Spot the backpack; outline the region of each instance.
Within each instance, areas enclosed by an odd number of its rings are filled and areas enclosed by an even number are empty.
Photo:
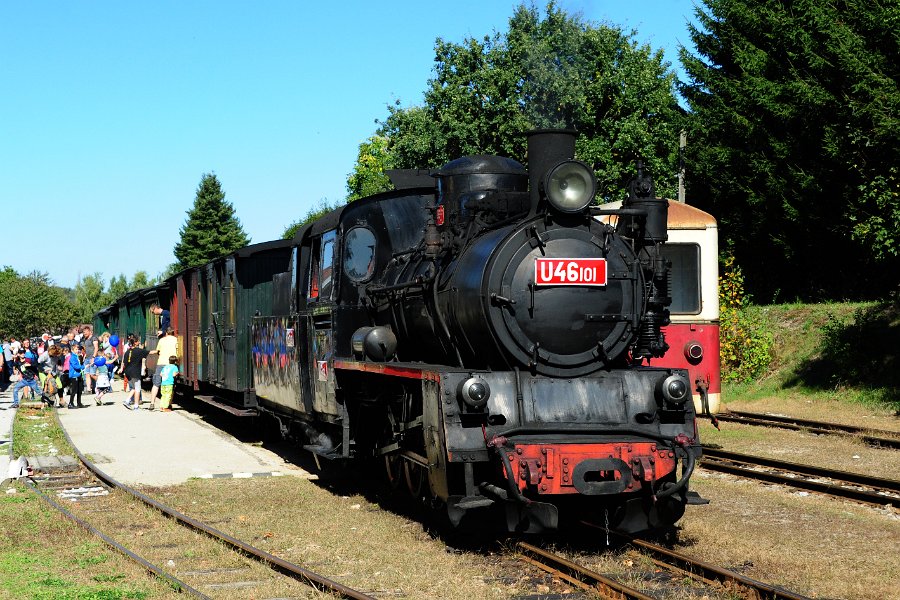
[[[46,394],[51,396],[57,393],[58,389],[58,385],[54,376],[50,376],[48,375],[44,383],[44,391]]]

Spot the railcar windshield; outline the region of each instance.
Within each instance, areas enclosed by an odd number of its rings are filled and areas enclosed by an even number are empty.
[[[672,292],[672,303],[669,308],[671,314],[699,314],[701,310],[700,261],[700,245],[691,243],[666,243],[661,246],[662,257],[671,262],[670,277]]]

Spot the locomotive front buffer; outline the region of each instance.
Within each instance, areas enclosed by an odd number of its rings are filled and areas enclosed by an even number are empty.
[[[444,373],[441,383],[441,417],[446,437],[443,448],[433,448],[435,457],[444,449],[447,462],[445,479],[454,490],[465,487],[465,495],[448,495],[447,504],[451,522],[458,526],[472,510],[503,510],[508,531],[534,533],[558,529],[561,518],[596,518],[620,531],[637,532],[673,524],[682,514],[687,496],[687,483],[699,454],[699,447],[686,432],[693,433],[693,409],[686,374],[678,370],[644,368],[639,370],[611,372],[573,380],[545,378],[513,373]]]

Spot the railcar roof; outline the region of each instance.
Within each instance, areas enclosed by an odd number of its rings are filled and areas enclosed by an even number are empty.
[[[280,248],[289,247],[292,245],[292,240],[281,239],[259,243],[243,247],[233,252],[234,255],[242,258],[251,256],[257,253]]]
[[[312,222],[305,224],[293,237],[292,244],[299,245],[306,236],[320,234],[336,228],[339,224],[345,210],[350,208],[383,201],[414,194],[435,194],[434,186],[425,187],[405,187],[401,189],[388,191],[356,200],[351,203],[343,205]]]
[[[668,200],[668,214],[667,225],[669,229],[700,229],[713,228],[717,227],[716,219],[708,213],[690,205],[672,200]],[[607,209],[616,209],[621,208],[622,202],[617,201],[599,205],[600,208]],[[605,222],[609,222],[609,216],[600,218]]]

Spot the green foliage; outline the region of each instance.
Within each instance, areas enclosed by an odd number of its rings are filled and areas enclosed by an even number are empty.
[[[900,255],[900,234],[897,225],[900,221],[900,179],[897,166],[891,166],[886,173],[877,175],[869,181],[858,187],[861,204],[875,207],[874,211],[868,212],[862,211],[847,216],[853,225],[852,238],[871,250],[877,258],[884,259]]]
[[[330,204],[326,199],[321,199],[315,206],[311,207],[303,217],[295,221],[286,227],[282,235],[282,239],[292,239],[299,229],[307,223],[314,221],[328,213],[340,207],[341,203]]]
[[[622,197],[626,182],[633,176],[635,159],[642,158],[656,179],[660,194],[674,194],[678,132],[683,118],[674,96],[674,75],[660,52],[635,43],[632,34],[613,27],[585,22],[549,2],[544,19],[537,8],[520,5],[510,19],[508,31],[454,43],[439,38],[435,44],[435,68],[425,93],[425,105],[404,108],[398,103],[388,107],[388,118],[382,122],[377,135],[389,139],[386,158],[379,146],[378,154],[361,152],[355,172],[367,172],[375,161],[397,168],[433,168],[462,155],[498,154],[526,162],[526,131],[536,128],[575,127],[580,133],[576,156],[596,168],[600,200]]]
[[[75,303],[77,319],[81,322],[90,322],[94,314],[100,309],[109,304],[110,299],[104,290],[105,283],[100,272],[83,276],[76,285],[75,290]]]
[[[11,336],[22,337],[36,336],[48,331],[57,332],[71,325],[76,320],[76,309],[66,296],[62,289],[53,285],[47,274],[35,272],[23,277],[9,267],[5,267],[0,273],[0,337],[7,338]]]
[[[688,154],[690,198],[719,218],[722,233],[731,241],[753,292],[763,299],[882,297],[897,280],[883,275],[900,268],[900,242],[897,165],[900,161],[900,35],[900,5],[896,2],[810,0],[791,3],[756,0],[705,0],[696,11],[699,26],[689,28],[697,55],[681,48],[681,60],[690,80],[680,88],[691,109]],[[848,275],[855,285],[848,289]]]
[[[234,213],[234,206],[225,200],[225,194],[215,174],[204,174],[198,187],[193,207],[187,212],[188,218],[180,230],[181,238],[174,251],[179,270],[199,265],[248,245],[250,241]]]
[[[750,298],[744,291],[744,277],[740,268],[735,262],[733,255],[727,255],[722,260],[722,273],[719,284],[720,322],[720,352],[722,380],[732,382],[746,382],[764,375],[770,366],[773,355],[774,337],[764,320],[750,303]]]
[[[4,266],[2,270],[0,270],[0,284],[17,279],[19,276],[17,272],[11,267],[7,265],[8,266]]]
[[[128,291],[133,291],[149,287],[154,285],[158,282],[157,278],[151,278],[148,273],[142,270],[138,270],[133,276],[128,285]]]
[[[107,294],[110,300],[111,301],[124,295],[131,290],[124,275],[120,273],[120,275],[112,277],[109,283]]]
[[[900,405],[900,361],[898,357],[897,341],[900,337],[900,293],[895,292],[889,299],[857,308],[851,317],[841,317],[829,313],[827,321],[821,328],[822,340],[819,352],[802,363],[797,369],[797,375],[789,384],[801,384],[814,388],[834,390],[851,387],[873,391],[878,400]]]
[[[382,136],[374,135],[360,145],[357,160],[347,182],[348,202],[393,189],[385,171],[391,168],[390,155],[388,151],[389,139]]]

